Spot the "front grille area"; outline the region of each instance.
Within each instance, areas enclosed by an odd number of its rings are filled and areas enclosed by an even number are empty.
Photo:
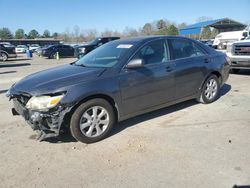
[[[234,54],[237,55],[250,55],[250,45],[243,45],[239,46],[235,45],[234,48]]]

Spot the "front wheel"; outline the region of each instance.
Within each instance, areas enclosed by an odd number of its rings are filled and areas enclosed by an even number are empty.
[[[70,130],[73,137],[77,140],[84,143],[91,143],[96,142],[105,138],[109,134],[112,129],[114,125],[116,120],[114,110],[110,103],[103,99],[92,99],[80,105],[75,111],[72,116],[70,123]]]
[[[0,59],[2,59],[2,61],[7,61],[8,59],[8,55],[5,53],[1,53],[0,56],[1,58]]]
[[[206,104],[214,102],[217,99],[219,95],[219,91],[220,87],[218,77],[214,75],[212,75],[206,80],[202,88],[200,95],[198,99],[199,102]]]

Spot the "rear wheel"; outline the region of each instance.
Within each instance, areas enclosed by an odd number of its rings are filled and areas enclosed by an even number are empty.
[[[56,53],[55,52],[53,53],[49,56],[49,59],[56,59]]]
[[[199,102],[206,104],[214,102],[217,99],[219,95],[219,91],[220,87],[218,77],[214,75],[211,75],[205,82],[202,88],[200,95],[198,99]]]
[[[72,116],[70,124],[70,130],[73,137],[77,140],[84,143],[91,143],[96,142],[105,138],[109,134],[113,127],[115,123],[115,115],[114,110],[110,103],[103,99],[92,99],[80,105],[75,111]]]
[[[0,53],[0,57],[2,57],[0,59],[3,61],[7,61],[8,59],[8,55],[5,53]]]

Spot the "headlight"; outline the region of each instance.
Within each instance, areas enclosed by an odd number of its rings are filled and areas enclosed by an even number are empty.
[[[46,96],[32,97],[28,102],[26,105],[26,108],[34,110],[47,110],[56,106],[63,97],[65,95],[59,95],[57,96]]]
[[[80,52],[83,53],[85,53],[85,48],[80,48]]]

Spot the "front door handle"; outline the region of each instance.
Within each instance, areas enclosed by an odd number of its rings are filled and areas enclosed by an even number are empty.
[[[204,63],[209,63],[209,59],[207,58],[205,58],[204,61]]]

